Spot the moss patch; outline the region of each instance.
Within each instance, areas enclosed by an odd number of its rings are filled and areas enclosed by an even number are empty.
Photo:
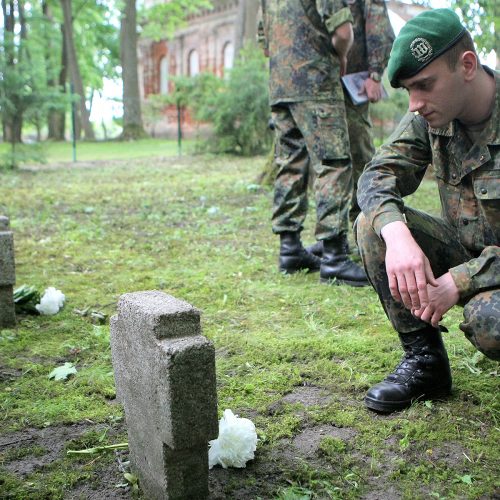
[[[67,447],[88,447],[126,440],[121,406],[116,404],[109,345],[109,325],[97,326],[81,312],[87,309],[111,317],[121,293],[157,288],[200,307],[204,334],[216,345],[219,410],[229,409],[256,422],[260,440],[255,460],[242,470],[211,470],[210,479],[212,498],[357,498],[373,494],[372,498],[431,497],[464,498],[491,497],[498,493],[499,434],[498,365],[477,354],[458,329],[461,310],[453,309],[443,322],[451,331],[445,335],[454,377],[454,392],[447,401],[421,402],[404,411],[385,417],[368,412],[363,405],[364,392],[393,368],[401,356],[398,342],[372,290],[319,285],[317,274],[280,275],[277,270],[277,241],[270,229],[272,192],[254,186],[265,159],[198,156],[179,159],[149,159],[4,174],[0,188],[0,212],[9,215],[15,233],[17,282],[62,289],[68,299],[62,312],[52,317],[21,317],[18,328],[0,332],[0,447],[0,488],[11,498],[87,498],[92,492],[106,499],[128,494],[123,475],[120,456],[108,452],[85,458],[66,456]],[[440,203],[433,183],[426,180],[420,193],[411,200],[412,205],[436,213]],[[57,382],[47,379],[51,369],[71,361],[79,371],[66,381]],[[306,244],[312,242],[313,209],[303,235]],[[50,448],[41,436],[52,433],[58,445]],[[23,446],[16,452],[8,442],[18,439]],[[309,444],[308,454],[299,450]]]

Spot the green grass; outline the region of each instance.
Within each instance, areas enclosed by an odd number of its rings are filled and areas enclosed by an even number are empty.
[[[178,156],[178,149],[177,140],[151,139],[136,141],[132,144],[126,142],[116,141],[98,141],[92,142],[78,141],[76,145],[76,156],[77,162],[101,160],[122,160],[161,156],[165,157]],[[48,164],[55,162],[73,162],[73,150],[71,141],[65,142],[45,142],[41,144],[18,146],[28,151],[41,151],[33,154],[42,156]],[[194,141],[185,139],[182,143],[182,152],[187,153],[192,152],[194,145]],[[10,145],[4,143],[0,143],[0,156],[10,150]]]
[[[446,402],[423,402],[395,415],[380,418],[364,409],[363,398],[368,387],[385,376],[401,358],[397,340],[372,290],[319,285],[317,274],[282,276],[276,271],[278,240],[270,231],[271,192],[257,188],[253,183],[265,160],[229,157],[198,156],[105,164],[97,167],[3,173],[0,188],[0,212],[9,215],[15,233],[17,284],[34,284],[41,290],[52,285],[66,293],[67,303],[57,316],[22,317],[18,328],[0,332],[0,370],[18,375],[0,378],[0,436],[16,431],[90,421],[112,427],[124,416],[120,405],[113,404],[114,390],[109,344],[109,325],[97,326],[73,311],[89,308],[112,316],[119,296],[129,291],[161,289],[202,309],[203,332],[216,346],[219,412],[227,408],[256,422],[260,440],[255,462],[244,470],[244,480],[263,498],[358,498],[376,487],[391,488],[403,498],[489,498],[498,490],[499,436],[498,364],[477,356],[458,328],[462,312],[456,307],[443,321],[450,331],[446,337],[454,378],[454,395]],[[58,460],[22,479],[4,467],[14,456],[0,453],[0,488],[12,498],[62,498],[78,485],[92,480],[107,457],[95,462],[60,455]],[[353,430],[350,440],[324,439],[314,460],[282,463],[273,454],[305,429],[326,425]],[[282,397],[300,387],[320,387],[331,397],[322,405],[280,404]],[[433,183],[427,180],[410,204],[436,213],[440,204]],[[142,145],[113,143],[103,147],[100,159],[131,156],[147,149]],[[46,378],[52,369],[68,361],[76,364],[78,375],[62,383]],[[65,449],[120,441],[90,434]],[[242,485],[241,475],[226,484],[227,499]],[[279,472],[270,480],[263,472],[277,460]],[[312,242],[312,210],[304,235],[306,243]],[[98,153],[99,143],[88,144],[90,157]],[[16,452],[20,457],[35,451]],[[159,140],[156,147],[168,146]]]

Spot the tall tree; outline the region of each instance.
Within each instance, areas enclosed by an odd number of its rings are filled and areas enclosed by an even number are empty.
[[[65,37],[62,26],[55,18],[48,0],[42,0],[43,31],[42,34],[45,49],[44,54],[44,59],[46,70],[47,87],[61,93],[65,93],[65,86],[67,78],[67,61]],[[48,139],[57,140],[64,140],[65,136],[65,104],[63,102],[49,106],[47,113]]]
[[[85,139],[90,140],[96,139],[90,119],[90,114],[87,108],[86,101],[86,97],[85,93],[75,46],[73,27],[72,0],[61,0],[61,5],[64,19],[63,28],[66,46],[68,68],[72,85],[73,83],[74,91],[78,96],[79,102],[79,115],[77,121],[76,133],[77,137],[81,137],[81,130],[84,129]]]
[[[5,139],[20,141],[23,124],[29,122],[35,125],[39,138],[47,119],[50,138],[64,139],[64,116],[68,107],[68,99],[63,98],[67,78],[75,80],[74,72],[67,76],[66,43],[67,33],[63,33],[64,15],[70,20],[74,45],[73,60],[81,78],[76,78],[75,90],[88,102],[93,92],[103,89],[103,78],[116,78],[119,61],[118,52],[119,48],[118,33],[115,20],[118,16],[113,0],[97,0],[93,2],[80,0],[72,13],[70,0],[67,5],[69,9],[64,9],[62,0],[43,0],[33,2],[29,0],[1,0],[0,35],[0,113]],[[86,131],[86,137],[93,137],[91,132]],[[79,90],[78,79],[81,83]]]
[[[24,105],[22,82],[26,77],[26,43],[27,31],[23,0],[1,0],[4,25],[2,41],[2,46],[0,70],[1,79],[0,96],[0,108],[2,112],[2,124],[4,140],[14,144],[21,141]]]
[[[15,146],[22,141],[22,131],[24,123],[29,122],[37,127],[37,137],[41,138],[41,130],[46,109],[61,97],[56,93],[49,92],[46,85],[46,77],[44,59],[44,46],[39,36],[41,14],[40,5],[26,0],[2,0],[3,30],[0,28],[0,113],[2,124],[4,141],[11,142],[11,151],[2,157],[2,166],[15,167],[22,159],[26,159],[26,152],[19,149]]]
[[[123,90],[123,127],[122,138],[127,140],[139,138],[146,135],[143,127],[141,111],[140,93],[138,75],[137,44],[137,19],[136,0],[124,0],[124,7],[121,18],[120,41],[120,55],[122,68]]]
[[[138,77],[137,48],[137,9],[135,0],[125,0],[121,18],[120,48],[122,68],[123,90],[123,106],[124,110],[122,139],[134,139],[145,135],[141,114],[140,93]],[[144,11],[142,22],[145,26],[144,35],[156,39],[172,36],[175,30],[182,25],[186,17],[202,8],[211,8],[210,0],[172,0],[166,3],[160,3]]]

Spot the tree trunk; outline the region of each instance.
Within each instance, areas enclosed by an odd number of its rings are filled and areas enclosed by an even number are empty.
[[[251,43],[256,44],[257,26],[257,17],[259,6],[259,0],[240,0],[239,3],[236,24],[234,46],[235,50],[234,51],[235,58],[237,57],[240,51],[246,43]]]
[[[77,138],[80,138],[82,127],[85,134],[85,139],[90,140],[95,140],[95,135],[89,117],[89,113],[87,109],[84,89],[79,66],[76,54],[76,49],[74,44],[72,10],[71,0],[61,0],[61,4],[64,18],[64,31],[66,43],[68,67],[70,77],[74,87],[74,91],[79,97],[79,115],[77,118]]]
[[[5,58],[6,66],[10,65],[9,64],[9,60],[7,50],[7,44],[5,40],[9,33],[8,24],[9,21],[7,13],[7,6],[5,0],[1,0],[2,15],[3,21],[2,49],[5,54]],[[6,118],[5,113],[1,113],[2,123],[2,133],[3,141],[6,142],[7,131],[6,126]]]
[[[11,144],[20,143],[22,142],[22,128],[23,122],[22,113],[18,113],[9,119],[5,120],[3,129],[4,137],[4,142],[10,142]]]
[[[65,111],[54,107],[50,107],[47,115],[48,139],[52,140],[61,141],[65,140]],[[62,26],[60,26],[61,34],[61,60],[60,64],[59,77],[57,81],[51,76],[47,78],[47,85],[49,88],[56,89],[60,92],[65,92],[65,87],[67,74],[66,52],[66,46],[64,32]],[[51,52],[54,51],[50,35],[45,37],[46,46],[45,59],[47,68],[51,68]],[[54,25],[55,22],[49,7],[47,0],[44,0],[42,4],[42,10],[45,20],[48,25]],[[48,71],[48,74],[52,74],[52,71]]]
[[[16,64],[22,59],[22,41],[26,39],[26,26],[24,14],[24,6],[21,0],[16,3],[12,0],[8,1],[8,9],[6,0],[2,0],[2,11],[4,23],[3,46],[3,50],[5,55],[6,67],[12,71],[15,71]],[[12,89],[6,89],[9,94],[8,98],[14,106],[16,113],[2,113],[2,129],[4,142],[10,142],[14,148],[15,143],[22,142],[23,111],[19,97],[16,93],[17,89],[12,92]],[[21,43],[15,45],[15,34],[20,33]],[[16,27],[16,5],[18,18],[20,24]]]
[[[122,69],[123,93],[123,130],[121,138],[127,140],[131,140],[146,136],[143,126],[141,112],[140,92],[138,74],[137,41],[136,0],[124,0],[124,7],[121,18],[120,41],[120,54]]]

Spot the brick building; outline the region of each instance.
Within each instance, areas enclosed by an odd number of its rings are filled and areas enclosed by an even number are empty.
[[[222,77],[227,69],[232,67],[234,58],[234,45],[235,27],[238,8],[238,0],[212,0],[213,9],[202,11],[188,18],[186,26],[176,31],[175,36],[170,40],[161,40],[157,42],[146,39],[140,39],[138,48],[139,52],[139,79],[142,99],[146,101],[151,94],[161,94],[165,95],[172,91],[173,85],[171,79],[173,75],[193,76],[203,71],[209,71]],[[155,127],[156,134],[172,136],[176,134],[177,119],[175,107],[165,109],[164,117]],[[183,131],[188,136],[193,133],[194,124],[188,115],[183,114]]]
[[[234,41],[238,12],[239,0],[212,0],[213,9],[202,11],[188,18],[186,26],[176,31],[175,36],[170,40],[161,40],[157,42],[144,38],[139,40],[139,79],[142,99],[146,101],[151,94],[168,94],[173,88],[171,77],[175,75],[193,76],[202,71],[209,71],[222,77],[227,69],[232,67],[234,56]],[[397,0],[389,0],[387,3],[394,28],[397,32],[403,23],[421,11],[422,7],[408,2]],[[174,137],[176,133],[177,117],[175,107],[166,108],[162,118],[155,126],[155,134]],[[187,113],[182,116],[183,132],[186,136],[192,135],[196,126]],[[151,5],[158,0],[146,0],[146,7]]]

